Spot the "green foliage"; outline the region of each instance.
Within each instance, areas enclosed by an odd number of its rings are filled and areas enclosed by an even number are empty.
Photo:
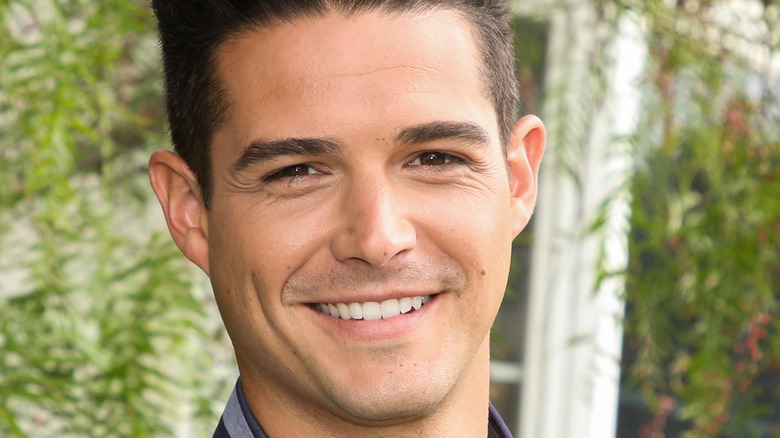
[[[709,38],[714,12],[723,2],[681,2],[671,8],[666,1],[620,3],[624,11],[636,15],[646,25],[650,56],[650,71],[644,83],[646,97],[642,127],[632,141],[641,163],[630,182],[632,199],[629,247],[630,259],[626,277],[626,341],[634,356],[628,379],[641,390],[657,418],[642,431],[647,436],[662,436],[666,417],[673,413],[690,425],[685,437],[740,437],[765,436],[758,432],[756,420],[773,412],[769,401],[779,388],[762,388],[755,380],[779,375],[780,369],[780,306],[780,144],[778,125],[777,79],[768,71],[761,71],[740,56],[752,51],[728,49]],[[767,4],[758,21],[768,31],[766,41],[751,41],[753,50],[772,52],[778,12],[777,7]],[[721,31],[739,33],[736,28]]]
[[[226,383],[207,375],[217,365],[207,354],[211,345],[193,345],[193,340],[211,337],[202,297],[195,294],[194,276],[162,228],[163,222],[152,201],[145,166],[151,150],[167,145],[159,85],[156,39],[148,6],[142,0],[66,0],[34,1],[14,0],[0,4],[0,195],[0,436],[171,436],[174,424],[187,420],[183,406],[192,406],[195,429],[209,432],[216,418],[209,400]]]

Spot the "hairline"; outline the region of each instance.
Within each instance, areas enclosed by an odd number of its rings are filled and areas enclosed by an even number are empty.
[[[224,35],[221,41],[214,45],[206,64],[208,68],[203,82],[211,88],[207,94],[214,105],[214,116],[208,130],[209,135],[203,157],[208,170],[206,174],[211,179],[204,184],[199,180],[204,205],[208,210],[213,191],[213,179],[212,152],[215,133],[225,124],[229,109],[229,94],[218,64],[220,54],[232,43],[253,32],[261,30],[272,30],[285,24],[291,24],[307,18],[318,19],[334,13],[348,18],[371,12],[377,12],[390,16],[417,15],[434,11],[451,11],[467,26],[476,50],[477,61],[477,70],[480,80],[480,87],[484,97],[489,101],[493,109],[498,131],[500,146],[506,159],[507,146],[509,139],[508,124],[515,122],[502,119],[502,105],[497,90],[493,90],[493,80],[488,63],[489,53],[487,39],[480,30],[478,19],[473,12],[478,9],[454,4],[441,4],[419,3],[411,7],[394,7],[388,4],[360,4],[350,8],[343,6],[333,1],[327,1],[323,9],[313,8],[299,11],[288,17],[275,16],[264,20],[256,19],[240,26]]]

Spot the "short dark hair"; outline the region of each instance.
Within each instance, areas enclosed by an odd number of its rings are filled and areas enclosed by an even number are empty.
[[[506,0],[152,0],[152,7],[157,18],[163,58],[164,84],[171,139],[175,152],[185,160],[196,176],[207,208],[211,197],[211,177],[210,146],[214,132],[224,119],[227,105],[223,89],[217,79],[215,56],[220,47],[229,39],[245,31],[307,17],[320,17],[333,10],[348,15],[371,10],[390,13],[419,12],[439,8],[457,11],[474,26],[475,36],[482,60],[480,72],[485,81],[486,91],[495,109],[502,142],[505,148],[515,121],[519,95],[514,69],[515,62]]]

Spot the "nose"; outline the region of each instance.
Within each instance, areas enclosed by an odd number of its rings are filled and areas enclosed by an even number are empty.
[[[368,178],[353,183],[343,198],[343,204],[339,212],[343,225],[332,240],[332,251],[336,259],[343,261],[353,259],[360,260],[372,266],[381,267],[385,265],[396,256],[412,249],[417,243],[416,229],[409,216],[412,205],[410,200],[398,195],[387,181],[380,178]]]

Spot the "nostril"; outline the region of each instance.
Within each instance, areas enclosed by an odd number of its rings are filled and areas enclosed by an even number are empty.
[[[336,213],[343,225],[334,237],[332,250],[335,258],[339,260],[358,259],[370,265],[379,267],[383,266],[399,254],[414,247],[417,241],[416,230],[410,218],[410,210],[401,202],[397,202],[398,195],[395,191],[395,187],[382,177],[373,173],[363,178],[353,180],[343,198],[340,210]]]

